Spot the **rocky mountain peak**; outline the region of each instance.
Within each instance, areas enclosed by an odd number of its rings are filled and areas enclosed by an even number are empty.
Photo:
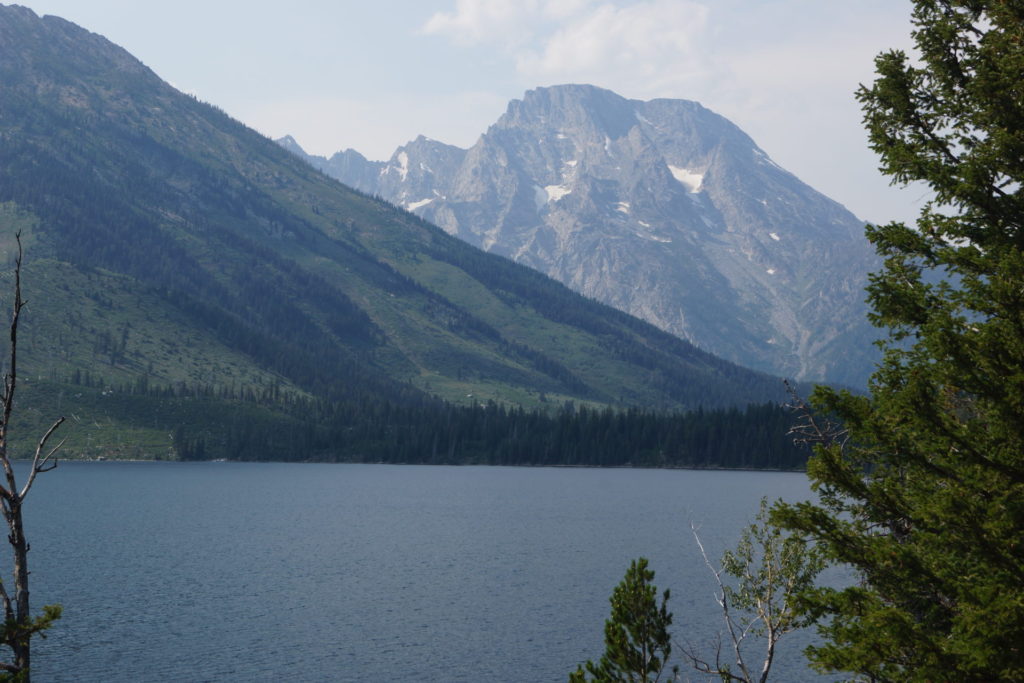
[[[563,85],[535,89],[527,92],[521,100],[513,100],[505,113],[492,128],[496,129],[543,128],[606,136],[614,140],[624,137],[636,123],[635,103],[607,90],[588,85]]]
[[[863,288],[876,259],[863,234],[863,222],[777,165],[752,139],[730,121],[695,102],[675,99],[631,100],[592,85],[564,85],[533,89],[511,104],[468,151],[420,138],[399,149],[373,179],[364,171],[335,177],[402,205],[469,242],[538,269],[585,294],[632,313],[730,360],[777,374],[863,386],[874,365],[873,330],[866,321]]]
[[[291,135],[286,135],[274,141],[278,144],[289,151],[300,156],[308,156],[304,149],[301,146]]]

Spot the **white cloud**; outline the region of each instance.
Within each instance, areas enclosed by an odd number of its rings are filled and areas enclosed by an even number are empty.
[[[712,67],[707,55],[700,47],[701,37],[705,32],[709,11],[704,5],[686,0],[649,0],[619,7],[608,2],[588,8],[587,12],[577,14],[544,40],[539,49],[525,50],[517,55],[517,68],[522,76],[549,82],[591,82],[639,96],[664,95],[696,78],[706,78]]]
[[[461,46],[494,45],[512,59],[521,80],[530,87],[543,83],[564,82],[589,82],[641,96],[665,95],[697,76],[707,76],[711,68],[707,55],[698,47],[710,13],[706,6],[693,0],[638,0],[624,3],[620,0],[457,0],[453,11],[434,13],[421,28],[420,33],[442,36]]]
[[[516,45],[531,38],[538,24],[544,22],[548,16],[556,19],[574,11],[585,2],[578,0],[565,0],[550,2],[539,0],[457,0],[455,9],[451,12],[438,12],[432,15],[421,28],[421,33],[447,36],[460,45],[473,45],[490,42],[497,42],[504,45]]]

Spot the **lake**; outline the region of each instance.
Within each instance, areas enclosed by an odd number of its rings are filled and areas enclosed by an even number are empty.
[[[64,616],[34,650],[34,673],[38,681],[564,681],[579,662],[601,655],[608,598],[634,557],[648,556],[659,589],[671,588],[676,641],[709,642],[721,627],[711,576],[700,557],[689,528],[695,522],[712,557],[718,559],[755,515],[761,495],[793,501],[809,497],[805,475],[792,473],[661,470],[230,463],[102,463],[67,463],[38,478],[26,508],[34,609],[52,601],[64,605]],[[783,640],[777,680],[812,680],[799,655],[801,642]],[[9,556],[4,545],[2,569],[9,576]]]

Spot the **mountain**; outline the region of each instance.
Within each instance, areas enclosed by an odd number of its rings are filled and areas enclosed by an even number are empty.
[[[270,438],[284,444],[348,439],[347,453],[369,458],[351,435],[431,444],[436,453],[440,438],[459,439],[444,426],[493,414],[453,412],[453,404],[533,409],[566,404],[657,409],[724,408],[781,397],[778,379],[725,362],[640,320],[585,298],[547,277],[498,255],[486,254],[406,211],[338,183],[215,108],[178,92],[124,50],[65,20],[15,6],[0,6],[0,246],[10,264],[16,230],[25,234],[27,310],[19,352],[25,396],[50,396],[57,409],[79,414],[82,431],[110,424],[105,437],[165,444],[173,431],[176,452],[205,453],[214,439],[268,451]],[[416,433],[394,434],[397,416],[416,414]],[[251,425],[274,411],[277,429],[257,430]],[[434,153],[439,165],[456,152],[441,146]],[[202,437],[186,432],[205,419]],[[246,406],[232,414],[227,404]]]
[[[470,243],[537,269],[582,293],[637,316],[734,362],[787,376],[864,386],[877,358],[864,302],[867,273],[879,263],[864,236],[864,222],[780,167],[738,127],[693,101],[663,99],[637,102],[591,85],[566,85],[527,91],[468,151],[421,137],[396,151],[388,162],[370,162],[351,149],[327,159],[308,157],[292,139],[289,148],[340,181],[397,203]]]

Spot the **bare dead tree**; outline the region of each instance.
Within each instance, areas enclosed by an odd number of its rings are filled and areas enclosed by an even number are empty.
[[[818,445],[827,446],[838,443],[841,448],[845,448],[848,438],[848,430],[836,421],[815,411],[798,393],[794,387],[788,381],[784,381],[789,400],[784,406],[797,416],[797,421],[790,428],[786,434],[793,437],[793,443],[813,447]]]
[[[767,683],[775,658],[779,641],[790,632],[808,626],[813,620],[798,612],[796,602],[799,593],[813,586],[814,579],[825,566],[825,559],[819,550],[797,537],[785,534],[770,523],[767,499],[762,499],[756,521],[745,530],[736,549],[725,553],[721,568],[715,568],[707,555],[696,528],[691,524],[694,537],[706,565],[714,577],[717,585],[715,598],[721,608],[730,655],[723,654],[723,633],[719,632],[710,656],[703,655],[698,648],[688,642],[683,649],[683,656],[698,673],[741,683]],[[748,639],[759,641],[764,649],[759,671],[752,669],[745,656]],[[733,581],[727,581],[722,575],[732,576]]]
[[[713,645],[713,658],[709,658],[699,653],[698,649],[688,642],[683,650],[684,657],[696,671],[703,674],[719,676],[725,681],[734,681],[747,682],[753,680],[748,667],[744,660],[742,647],[753,626],[752,621],[744,626],[739,625],[730,612],[730,595],[722,578],[723,569],[715,569],[710,560],[700,539],[697,528],[691,522],[691,529],[706,566],[715,578],[718,588],[714,598],[721,608],[732,649],[732,658],[739,671],[739,675],[732,674],[732,667],[728,661],[723,661],[723,639],[720,631]]]
[[[7,585],[0,578],[0,598],[5,620],[0,643],[12,648],[13,662],[0,662],[0,669],[20,681],[30,682],[30,646],[32,637],[48,628],[62,613],[59,605],[49,605],[43,608],[43,613],[35,618],[30,615],[28,554],[30,546],[25,537],[23,519],[23,504],[38,474],[56,468],[57,460],[52,458],[63,444],[63,440],[47,451],[47,442],[65,420],[61,416],[45,433],[36,446],[27,478],[19,489],[16,479],[9,446],[9,430],[17,382],[17,336],[21,312],[25,305],[21,292],[22,245],[19,231],[16,235],[17,249],[14,274],[14,298],[10,330],[9,363],[0,400],[2,419],[0,423],[0,465],[3,469],[5,483],[0,484],[0,502],[4,519],[9,529],[8,539],[13,553],[13,597]]]

